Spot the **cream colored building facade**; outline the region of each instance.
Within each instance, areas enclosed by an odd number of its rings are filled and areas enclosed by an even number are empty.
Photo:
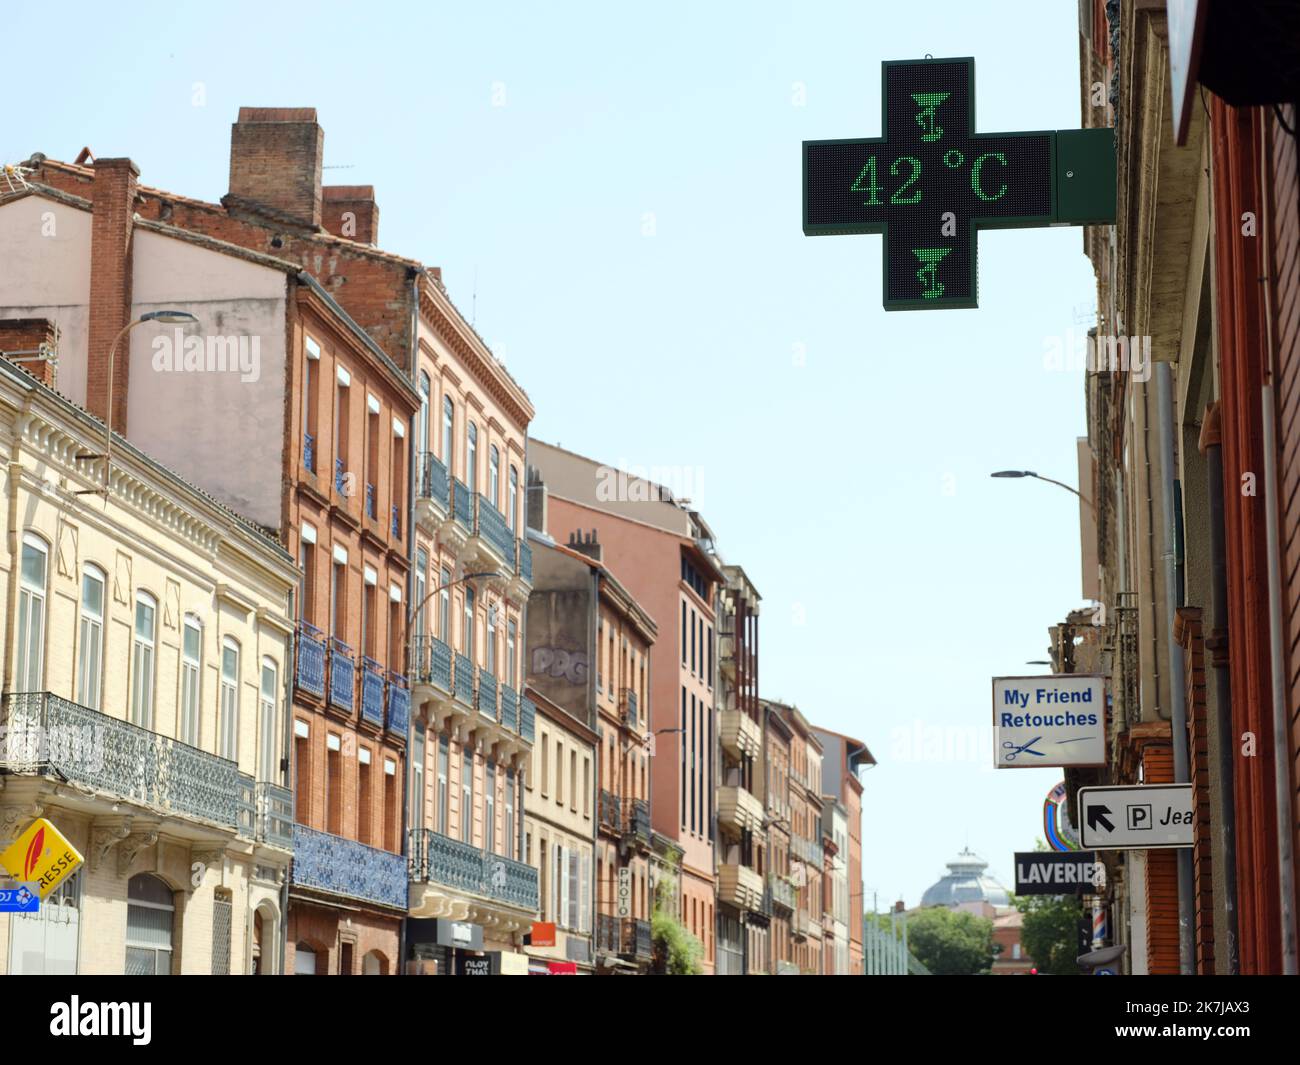
[[[0,359],[0,444],[6,453],[0,566],[4,668],[0,789],[0,849],[40,816],[49,819],[85,857],[80,870],[45,901],[38,917],[0,915],[0,973],[275,973],[283,963],[283,888],[291,854],[292,807],[286,781],[286,681],[291,665],[290,597],[299,577],[290,557],[274,541],[117,437],[104,493],[104,425],[15,367]]]

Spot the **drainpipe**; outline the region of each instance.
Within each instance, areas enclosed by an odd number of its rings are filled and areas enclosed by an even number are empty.
[[[1270,162],[1267,155],[1271,138],[1261,137],[1260,171],[1263,194],[1260,199],[1263,266],[1269,271],[1269,282],[1262,286],[1265,328],[1264,383],[1261,389],[1265,499],[1274,770],[1279,900],[1279,932],[1284,976],[1297,974],[1297,947],[1294,918],[1295,876],[1292,848],[1293,818],[1289,756],[1289,723],[1284,666],[1284,632],[1277,496],[1276,427],[1272,380],[1274,355],[1273,316],[1271,283],[1273,270],[1272,257],[1271,222],[1268,208],[1271,201]]]
[[[1234,736],[1227,638],[1228,624],[1223,472],[1220,411],[1216,403],[1208,409],[1203,422],[1202,447],[1206,458],[1209,502],[1211,576],[1211,627],[1206,644],[1211,653],[1217,709],[1215,730],[1218,752],[1216,766],[1219,788],[1214,807],[1214,820],[1219,829],[1223,853],[1221,881],[1223,887],[1226,924],[1226,958],[1228,975],[1237,975],[1239,970],[1238,950],[1236,845],[1234,791]]]
[[[1183,650],[1175,634],[1175,614],[1181,594],[1177,584],[1177,562],[1175,555],[1177,516],[1172,369],[1168,361],[1155,362],[1157,421],[1160,452],[1161,516],[1163,528],[1162,558],[1165,582],[1165,625],[1169,660],[1168,683],[1175,783],[1189,783],[1190,779]],[[1193,870],[1191,849],[1179,849],[1177,857],[1178,879],[1180,972],[1184,975],[1194,974],[1193,907]]]

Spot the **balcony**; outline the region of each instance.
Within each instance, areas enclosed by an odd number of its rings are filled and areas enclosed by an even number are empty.
[[[614,793],[601,789],[598,794],[598,813],[600,827],[611,830],[617,834],[621,829],[620,802],[619,797]]]
[[[234,829],[239,826],[240,776],[236,763],[48,693],[12,693],[4,697],[0,717],[0,738],[8,747],[1,752],[10,773],[29,775],[52,775],[126,801]]]
[[[650,921],[631,918],[623,918],[622,923],[622,932],[621,955],[641,961],[649,961],[653,955],[653,946]]]
[[[447,645],[435,637],[427,635],[417,635],[413,641],[410,669],[411,680],[415,686],[430,685],[449,695],[452,688],[452,652]]]
[[[622,833],[625,840],[632,842],[644,848],[648,848],[651,837],[651,821],[648,801],[641,799],[626,799],[623,804],[623,816]]]
[[[497,722],[499,713],[497,694],[498,686],[496,676],[481,667],[478,671],[478,683],[475,702],[475,710],[481,717],[493,722]]]
[[[480,558],[489,561],[506,570],[513,570],[515,562],[515,538],[508,526],[505,518],[490,500],[482,494],[475,494],[475,520],[474,531]],[[489,550],[486,554],[483,550],[484,546]]]
[[[391,519],[390,526],[392,537],[397,540],[401,540],[401,530],[400,509],[398,505],[394,504],[391,508]]]
[[[498,854],[485,852],[469,843],[426,829],[418,853],[420,858],[412,863],[411,874],[415,880],[492,900],[531,914],[538,909],[538,871],[533,867]]]
[[[365,486],[365,513],[367,517],[372,520],[377,520],[376,486],[368,482]]]
[[[782,908],[787,911],[793,911],[796,906],[796,888],[784,877],[779,876],[773,873],[769,873],[767,878],[770,889],[773,905],[778,908]]]
[[[402,909],[407,907],[407,862],[402,856],[294,823],[291,882],[297,886],[374,904]]]
[[[347,475],[345,468],[344,460],[336,457],[334,481],[336,491],[341,495],[346,494]]]
[[[419,458],[419,476],[417,488],[417,520],[426,520],[426,513],[432,524],[440,523],[447,515],[450,509],[450,481],[446,467],[432,452],[421,452]],[[426,502],[429,506],[421,507]]]
[[[761,753],[762,737],[760,728],[747,714],[738,710],[724,710],[721,716],[719,739],[722,748],[737,758],[755,758]]]
[[[621,932],[619,918],[611,915],[599,913],[596,919],[596,936],[595,949],[597,953],[612,954],[618,954],[621,949]]]
[[[718,794],[718,820],[720,827],[730,829],[737,834],[747,831],[752,833],[761,832],[764,821],[762,802],[746,789],[738,785],[731,785],[720,788]]]
[[[404,739],[407,734],[409,723],[410,693],[406,679],[399,674],[390,673],[388,684],[388,702],[385,726],[388,732]]]
[[[456,700],[467,708],[474,707],[475,703],[474,684],[474,667],[469,658],[457,652],[454,656],[455,665],[453,694]]]
[[[746,911],[760,912],[764,897],[764,881],[761,875],[744,865],[733,863],[726,863],[719,866],[718,877],[718,900]]]
[[[304,433],[303,458],[304,468],[311,472],[315,473],[315,439],[313,435],[308,433]]]
[[[384,721],[384,673],[379,663],[368,657],[362,656],[362,721],[382,729]]]
[[[503,727],[516,734],[519,730],[519,697],[517,691],[508,684],[501,684],[500,689],[500,720]]]
[[[816,922],[811,921],[809,914],[805,911],[796,908],[792,914],[790,925],[792,935],[797,939],[804,940],[810,937],[812,927]]]
[[[451,512],[454,524],[460,528],[466,536],[472,535],[474,529],[473,516],[472,494],[466,485],[457,479],[453,479],[452,504]]]
[[[350,646],[331,636],[329,643],[329,705],[351,715],[354,708],[355,692],[355,664]]]
[[[776,964],[776,975],[801,975],[797,965],[789,961],[779,960]]]
[[[293,850],[293,796],[289,789],[269,782],[261,781],[255,784],[254,794],[256,821],[256,841],[286,850]]]
[[[516,574],[531,586],[533,578],[533,562],[531,546],[521,538],[517,543]]]
[[[622,688],[620,694],[620,711],[623,722],[631,729],[638,729],[638,703],[636,690],[628,688]]]
[[[304,621],[299,623],[296,642],[297,660],[295,679],[297,688],[318,698],[323,698],[325,693],[325,677],[326,647],[322,632]]]
[[[535,717],[536,711],[535,706],[529,698],[525,697],[521,700],[520,735],[523,740],[531,745],[535,739]]]

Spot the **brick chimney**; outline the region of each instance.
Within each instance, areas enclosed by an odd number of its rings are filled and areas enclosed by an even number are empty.
[[[86,408],[99,417],[108,421],[108,363],[110,348],[114,340],[131,319],[133,256],[132,231],[136,189],[139,170],[129,158],[102,158],[95,161],[92,191],[92,230]],[[130,364],[128,340],[124,337],[114,357],[112,391],[113,412],[111,425],[120,432],[126,433],[126,399]]]
[[[373,186],[366,185],[331,186],[322,188],[323,204],[323,216],[322,223],[327,231],[334,235],[366,244],[377,245],[379,212],[375,199]]]
[[[229,191],[232,195],[281,212],[309,226],[320,226],[322,217],[322,184],[323,133],[314,108],[258,108],[242,107],[232,128],[230,162]]]
[[[571,533],[569,538],[568,547],[598,562],[602,562],[602,549],[597,537],[597,531],[593,529],[589,534],[584,535],[581,530]]]
[[[25,371],[52,388],[56,387],[58,328],[54,322],[44,318],[28,318],[24,319],[0,319],[0,355],[20,365]]]
[[[544,533],[548,533],[548,494],[545,483],[536,467],[528,466],[526,474],[525,509],[526,527]]]

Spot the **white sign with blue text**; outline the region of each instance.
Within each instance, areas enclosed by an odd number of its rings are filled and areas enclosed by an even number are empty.
[[[993,678],[994,767],[1004,769],[1104,765],[1106,712],[1104,677],[1088,674],[1058,674],[1043,676]]]

